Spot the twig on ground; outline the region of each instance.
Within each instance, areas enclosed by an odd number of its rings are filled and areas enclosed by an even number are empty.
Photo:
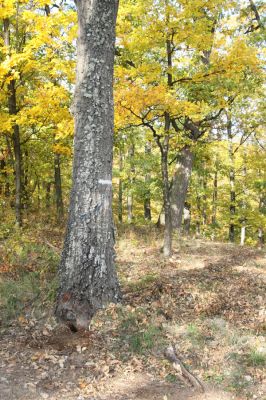
[[[61,255],[61,250],[49,242],[47,241],[45,241],[45,244],[52,249],[59,255]]]
[[[167,359],[167,360],[171,362],[174,368],[180,375],[188,380],[192,386],[193,386],[197,389],[199,389],[202,393],[206,391],[203,384],[200,380],[187,370],[187,369],[182,362],[177,356],[175,348],[172,344],[165,350],[164,354]]]

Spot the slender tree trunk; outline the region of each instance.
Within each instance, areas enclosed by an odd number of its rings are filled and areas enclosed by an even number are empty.
[[[28,151],[26,148],[24,152],[23,174],[24,175],[23,184],[23,192],[22,196],[23,198],[22,205],[23,203],[23,208],[26,209],[29,207],[30,200],[29,195],[29,175],[28,156],[29,156]]]
[[[242,247],[245,243],[246,233],[246,226],[243,224],[242,223],[241,230],[241,235],[240,244]]]
[[[151,177],[149,173],[148,172],[145,176],[145,182],[146,188],[145,192],[144,205],[144,216],[145,220],[151,221],[151,194],[149,184],[150,186],[150,181]],[[146,142],[145,147],[145,154],[148,158],[150,156],[151,152],[151,144],[150,142]]]
[[[120,292],[114,262],[114,235],[112,211],[112,183],[113,115],[113,76],[115,33],[115,26],[118,4],[118,0],[77,0],[79,34],[78,36],[77,74],[75,96],[73,111],[75,116],[75,131],[73,177],[73,185],[70,202],[69,219],[59,272],[59,287],[56,311],[57,317],[69,325],[72,330],[87,328],[94,313],[110,301],[117,302],[120,298]]]
[[[217,222],[217,209],[218,191],[218,169],[217,160],[216,158],[215,165],[215,169],[213,181],[213,187],[212,206],[212,225],[214,225],[215,226]]]
[[[265,240],[264,231],[264,227],[262,226],[261,225],[258,229],[258,243],[260,248],[262,248],[264,245]],[[263,192],[260,196],[259,203],[259,209],[260,213],[264,214],[265,216],[266,208],[266,199],[264,194]]]
[[[164,122],[165,122],[163,143],[161,143],[160,139],[157,135],[156,139],[161,153],[161,166],[163,186],[164,213],[165,219],[164,232],[164,236],[163,253],[165,257],[170,257],[172,254],[172,222],[171,207],[170,190],[168,168],[168,163],[169,141],[170,140],[169,133],[170,128],[171,124],[171,117],[169,113],[165,111],[164,116]],[[167,83],[169,90],[173,87],[172,67],[172,45],[170,35],[171,34],[167,33],[166,40],[167,71]],[[166,26],[168,27],[170,20],[169,12],[168,9],[169,1],[165,0],[166,22]]]
[[[207,177],[206,166],[205,166],[203,175],[202,180],[203,195],[202,198],[203,202],[202,206],[202,210],[203,226],[206,226],[207,224]]]
[[[15,163],[14,167],[15,179],[15,206],[16,222],[18,226],[22,226],[22,164],[22,160],[20,139],[20,135],[19,126],[16,124],[14,124],[12,137]],[[17,115],[17,107],[16,90],[15,81],[13,78],[8,85],[9,96],[8,94],[8,107],[10,115]],[[10,48],[10,38],[9,19],[4,19],[4,43],[7,48]]]
[[[161,155],[161,162],[163,182],[164,205],[165,224],[164,229],[164,238],[163,253],[165,257],[170,257],[172,253],[172,219],[171,215],[170,192],[169,188],[168,167],[168,160],[167,153],[165,150]]]
[[[61,174],[60,155],[56,153],[54,155],[54,172],[55,192],[56,207],[57,215],[57,219],[59,222],[62,221],[64,214],[63,200],[62,193],[62,185]]]
[[[9,197],[10,192],[9,188],[8,175],[6,169],[6,163],[4,151],[0,156],[1,156],[0,161],[0,194],[2,194],[6,197]]]
[[[171,209],[170,190],[168,168],[168,161],[169,141],[170,115],[165,111],[165,133],[163,145],[160,146],[161,154],[161,163],[163,186],[164,212],[165,218],[164,234],[164,238],[163,253],[165,257],[170,257],[172,253],[172,220]]]
[[[201,198],[199,194],[197,192],[196,201],[197,207],[197,211],[196,228],[196,235],[198,235],[199,236],[201,232]]]
[[[37,186],[37,207],[38,211],[40,210],[41,206],[41,199],[40,188],[40,184],[39,177],[37,177],[37,182],[36,180]]]
[[[133,223],[132,222],[134,218],[133,213],[133,192],[132,188],[134,181],[135,168],[134,167],[134,159],[135,149],[134,144],[132,144],[129,149],[129,154],[128,154],[131,166],[130,169],[129,188],[127,198],[127,219],[129,223]]]
[[[185,202],[184,209],[184,233],[188,235],[190,231],[191,214],[190,211],[190,204],[186,203]]]
[[[264,232],[262,227],[259,227],[258,232],[258,238],[259,246],[262,248],[264,245]]]
[[[50,209],[51,197],[51,188],[52,182],[47,182],[45,185],[46,194],[45,197],[45,204],[46,210],[49,210]]]
[[[121,224],[123,221],[123,181],[121,177],[121,176],[123,169],[123,154],[121,148],[119,150],[119,166],[120,176],[119,180],[118,199],[118,219]]]
[[[177,161],[173,178],[171,190],[171,205],[172,219],[173,229],[180,229],[182,224],[182,217],[188,188],[192,170],[193,160],[193,154],[189,146],[185,146],[181,151]]]
[[[13,136],[12,134],[14,152],[15,164],[15,206],[16,222],[18,226],[22,226],[22,159],[20,139],[20,134],[19,127],[16,123],[13,126]],[[16,97],[16,93],[15,82],[16,81],[12,80],[9,85],[9,115],[17,115]]]
[[[242,215],[243,213],[240,223],[241,221],[241,234],[240,243],[242,247],[245,243],[246,235],[247,215],[246,217],[247,201],[248,196],[247,179],[247,170],[246,159],[247,155],[246,152],[246,148],[244,148],[244,152],[243,163],[244,161],[243,170],[243,192],[244,196],[242,204]]]
[[[230,112],[228,112],[227,115],[227,129],[229,148],[229,157],[230,167],[229,171],[230,189],[230,204],[229,209],[230,213],[229,236],[229,240],[232,242],[236,241],[235,240],[235,220],[236,208],[235,201],[236,203],[235,182],[235,159],[233,145],[232,124]]]

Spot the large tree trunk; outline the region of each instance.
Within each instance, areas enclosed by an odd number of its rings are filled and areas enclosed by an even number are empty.
[[[114,240],[112,210],[112,175],[113,123],[113,75],[115,32],[115,26],[118,4],[118,0],[76,0],[79,24],[77,76],[74,107],[75,125],[74,161],[73,168],[73,185],[70,202],[69,219],[59,272],[59,288],[56,311],[57,317],[69,325],[72,330],[87,328],[95,311],[109,302],[117,302],[120,298],[120,292],[114,262]]]
[[[172,223],[173,229],[180,229],[182,224],[182,217],[188,188],[189,182],[191,176],[193,161],[193,154],[189,146],[185,146],[181,151],[176,164],[171,191],[171,201]]]

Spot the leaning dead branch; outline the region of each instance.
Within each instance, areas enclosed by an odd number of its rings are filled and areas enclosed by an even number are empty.
[[[164,354],[167,360],[171,362],[173,366],[174,369],[178,372],[181,377],[181,379],[184,378],[193,386],[197,389],[203,393],[205,390],[204,386],[200,380],[191,373],[187,369],[182,362],[178,357],[174,346],[172,345],[165,350]]]

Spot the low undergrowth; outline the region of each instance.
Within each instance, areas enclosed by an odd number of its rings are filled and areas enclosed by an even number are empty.
[[[154,231],[149,242],[144,232],[126,230],[123,234],[120,231],[117,246],[117,263],[123,294],[123,303],[116,306],[112,305],[98,313],[93,321],[91,330],[97,350],[97,362],[105,364],[115,364],[118,372],[130,368],[134,371],[145,371],[163,381],[184,385],[170,364],[164,359],[163,352],[168,343],[174,344],[178,354],[187,368],[205,382],[219,386],[243,399],[266,399],[266,391],[262,384],[266,362],[265,287],[263,277],[265,266],[262,252],[230,245],[190,239],[175,242],[175,255],[166,262],[160,251],[160,236]],[[2,323],[16,319],[42,318],[43,313],[51,311],[56,292],[56,269],[59,259],[61,242],[57,233],[54,237],[48,231],[36,234],[34,240],[30,240],[30,234],[25,238],[18,235],[1,242],[0,309]],[[48,321],[51,327],[56,324]],[[58,342],[63,339],[59,335]],[[12,268],[3,268],[4,265]]]

